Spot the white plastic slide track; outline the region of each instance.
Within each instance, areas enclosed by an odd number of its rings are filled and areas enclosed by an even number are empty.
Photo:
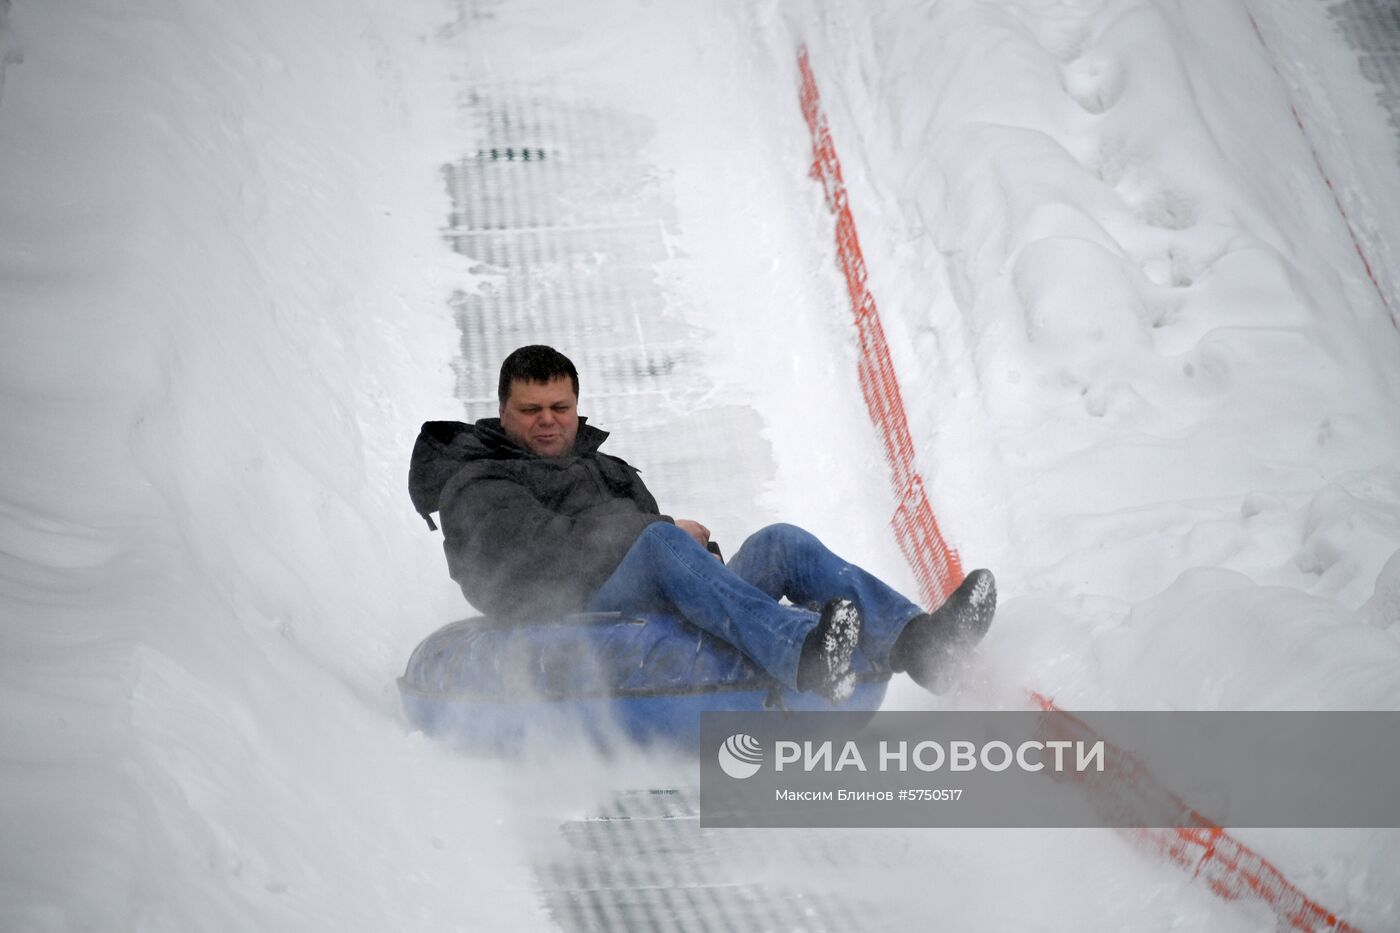
[[[466,109],[480,141],[476,150],[445,168],[454,206],[448,234],[455,249],[471,259],[485,282],[453,299],[461,336],[457,389],[469,420],[496,415],[499,362],[516,347],[536,343],[551,344],[571,357],[581,372],[582,412],[596,425],[615,432],[608,449],[640,467],[676,516],[703,513],[713,529],[737,529],[760,516],[754,505],[774,470],[753,409],[717,398],[704,347],[706,331],[689,320],[680,296],[657,280],[657,270],[680,244],[671,182],[643,154],[656,129],[651,119],[591,101],[576,88],[555,78],[535,82],[474,85]]]

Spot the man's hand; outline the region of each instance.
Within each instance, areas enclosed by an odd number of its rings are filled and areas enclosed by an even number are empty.
[[[675,524],[695,540],[703,547],[707,547],[710,540],[710,529],[696,521],[685,519],[676,519]]]

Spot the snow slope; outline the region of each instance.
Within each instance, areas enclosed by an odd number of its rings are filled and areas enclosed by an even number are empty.
[[[0,538],[0,801],[0,926],[7,930],[456,929],[470,916],[503,930],[535,911],[510,838],[495,830],[490,777],[402,729],[392,679],[421,633],[421,621],[459,609],[438,584],[440,554],[405,504],[403,465],[417,412],[450,401],[451,326],[442,309],[445,276],[459,273],[436,237],[442,194],[434,172],[454,134],[445,67],[428,40],[439,16],[380,4],[38,4],[10,8],[0,132],[4,330],[0,383],[4,430]]]
[[[1066,629],[1040,624],[1019,647],[1037,680],[1077,705],[1395,707],[1396,615],[1371,598],[1400,537],[1395,410],[1400,375],[1393,363],[1400,339],[1363,269],[1243,5],[1108,4],[939,4],[929,10],[927,29],[911,30],[898,12],[856,19],[866,41],[830,46],[835,87],[848,97],[834,118],[859,142],[852,197],[901,373],[939,370],[936,391],[905,391],[927,471],[944,494],[936,506],[953,539],[1018,581],[1032,601],[1066,599],[1082,636],[1171,586],[1227,592],[1254,587],[1263,606],[1288,589],[1305,618],[1320,598],[1335,608],[1336,627],[1308,627],[1307,645],[1279,646],[1270,627],[1289,624],[1272,608],[1251,623],[1233,606],[1171,625],[1204,627],[1167,654],[1138,638],[1127,655],[1075,658],[1064,682],[1040,660],[1066,645]],[[1211,684],[1254,669],[1271,681],[1231,691]],[[917,82],[937,87],[937,103],[890,90]],[[1354,656],[1378,665],[1349,684],[1345,661]],[[1225,626],[1231,641],[1209,635]]]
[[[1400,337],[1358,259],[1289,102],[1313,120],[1339,113],[1320,155],[1346,193],[1392,184],[1370,166],[1396,158],[1377,107],[1321,8],[1305,0],[1249,4],[1132,0],[898,3],[386,3],[104,4],[15,0],[0,23],[0,328],[0,646],[0,925],[7,929],[547,929],[528,868],[535,797],[575,807],[603,777],[597,762],[574,761],[570,780],[453,755],[403,728],[392,681],[419,637],[464,610],[402,488],[417,421],[455,415],[451,294],[483,280],[438,234],[448,210],[437,167],[475,149],[461,99],[480,81],[560,81],[656,125],[643,155],[675,193],[673,257],[656,270],[671,303],[703,327],[713,402],[752,407],[775,466],[754,513],[795,518],[902,585],[910,583],[885,525],[892,506],[855,380],[854,343],[796,102],[795,43],[811,47],[934,507],[967,564],[996,567],[1007,598],[996,630],[954,705],[1018,706],[1031,686],[1074,708],[1380,708],[1400,707]],[[906,876],[863,880],[879,891],[911,897],[961,929],[1269,929],[1270,918],[1223,902],[1105,833],[924,834]],[[1369,930],[1400,926],[1396,833],[1272,831],[1247,837],[1314,896]],[[1392,256],[1396,220],[1377,208],[1365,218],[1366,245]],[[936,705],[901,681],[894,704]]]

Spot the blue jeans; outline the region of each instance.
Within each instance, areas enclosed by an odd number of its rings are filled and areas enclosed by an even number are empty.
[[[865,667],[889,669],[889,652],[906,624],[923,610],[872,575],[830,552],[815,536],[791,524],[769,525],[750,536],[726,566],[676,525],[658,521],[645,529],[614,572],[595,593],[588,606],[589,611],[672,612],[735,647],[784,684],[795,688],[802,643],[818,622],[820,607],[836,596],[851,599],[862,613],[863,625],[857,656],[864,655]],[[786,607],[777,601],[785,595],[794,604]]]

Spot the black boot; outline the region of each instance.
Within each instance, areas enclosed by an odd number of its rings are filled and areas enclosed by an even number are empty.
[[[858,642],[862,624],[860,613],[854,603],[847,599],[837,598],[828,601],[823,607],[818,625],[813,629],[804,642],[799,661],[797,680],[799,689],[817,693],[833,704],[849,698],[854,687],[855,677],[850,668],[851,657]]]
[[[950,687],[957,667],[987,632],[996,609],[996,584],[990,570],[978,569],[969,573],[954,593],[932,613],[921,614],[910,621],[901,633],[889,656],[894,671],[907,671],[919,685],[933,693],[943,693]]]

